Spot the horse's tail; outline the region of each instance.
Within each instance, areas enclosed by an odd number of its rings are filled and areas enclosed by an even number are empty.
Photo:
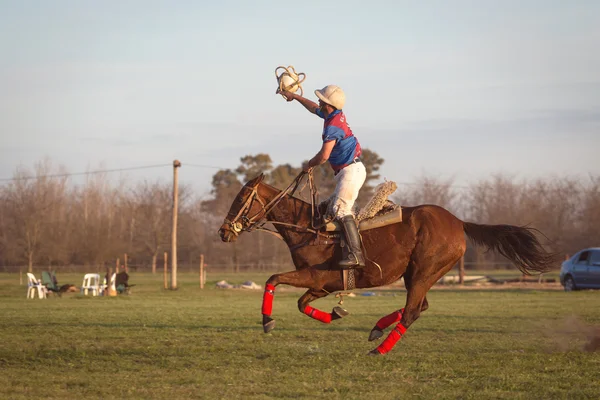
[[[534,228],[522,227],[507,225],[483,225],[467,222],[463,222],[464,230],[466,234],[475,244],[485,246],[490,250],[496,251],[504,256],[514,263],[524,274],[530,275],[532,271],[541,272],[546,272],[552,268],[558,260],[556,254],[550,253],[545,250],[535,235],[538,230]]]

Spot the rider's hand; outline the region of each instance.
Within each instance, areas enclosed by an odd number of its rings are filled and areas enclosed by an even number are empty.
[[[309,166],[309,162],[304,162],[302,166],[302,170],[305,172],[308,172],[313,168]]]
[[[276,94],[280,94],[289,102],[294,100],[295,98],[295,94],[287,91],[283,91],[279,89],[278,89],[276,93]]]

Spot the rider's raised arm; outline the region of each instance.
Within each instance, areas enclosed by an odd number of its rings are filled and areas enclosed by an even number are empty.
[[[287,100],[288,101],[296,100],[306,108],[306,110],[307,110],[313,114],[316,114],[318,108],[319,108],[318,104],[312,101],[297,94],[288,92],[280,92]]]

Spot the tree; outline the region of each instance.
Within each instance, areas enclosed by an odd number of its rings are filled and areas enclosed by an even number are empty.
[[[167,184],[161,184],[157,182],[152,183],[144,182],[138,186],[135,192],[136,204],[136,220],[139,227],[136,233],[135,239],[151,256],[152,264],[152,273],[156,273],[156,266],[159,253],[169,246],[171,221],[172,189],[171,185]]]
[[[221,222],[223,217],[229,210],[231,203],[242,188],[242,184],[238,179],[236,173],[229,169],[225,170],[220,170],[212,177],[212,188],[211,193],[213,198],[202,202],[202,210],[211,216],[208,218],[209,224],[208,230],[212,231],[216,231]],[[239,268],[237,258],[237,243],[234,244],[228,248],[223,250],[223,252],[231,254],[236,271]],[[213,242],[216,246],[216,237]]]
[[[399,203],[413,206],[423,204],[432,204],[440,206],[453,211],[453,206],[458,194],[453,188],[453,179],[444,180],[431,176],[423,175],[412,185],[403,186],[401,190],[394,198]]]
[[[270,174],[267,177],[267,183],[279,189],[283,190],[288,187],[291,183],[301,172],[301,168],[292,167],[290,164],[283,164],[277,166],[271,170]]]
[[[268,154],[261,153],[254,156],[249,155],[243,156],[240,160],[242,164],[237,168],[235,172],[239,175],[241,175],[244,183],[252,179],[257,176],[261,173],[267,175],[272,168],[272,160]]]
[[[579,219],[581,232],[579,245],[583,247],[598,245],[600,242],[600,176],[593,177],[592,175],[589,183],[584,189],[582,194],[581,205],[582,205]]]
[[[42,247],[44,230],[49,225],[53,207],[56,207],[59,201],[57,197],[57,188],[65,185],[65,178],[57,183],[49,176],[52,170],[52,165],[48,158],[35,165],[35,178],[31,178],[31,174],[26,168],[18,167],[11,182],[6,191],[6,198],[11,230],[10,234],[17,239],[11,244],[26,257],[29,272],[32,272],[35,259]]]
[[[72,223],[71,204],[67,198],[68,189],[67,186],[67,177],[53,178],[48,185],[48,195],[52,199],[46,212],[45,218],[46,220],[42,229],[42,237],[40,250],[40,254],[47,262],[50,267],[54,262],[64,264],[68,262]]]

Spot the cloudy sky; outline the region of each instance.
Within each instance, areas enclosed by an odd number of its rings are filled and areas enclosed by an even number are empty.
[[[594,0],[414,1],[307,1],[303,2],[259,1],[181,1],[0,0],[0,178],[10,178],[18,165],[31,167],[45,156],[75,172],[103,168],[111,169],[171,163],[174,158],[182,160],[181,179],[205,193],[215,168],[192,167],[188,164],[235,168],[241,156],[265,152],[277,163],[299,164],[319,151],[322,122],[295,103],[287,103],[274,93],[276,86],[274,71],[278,65],[292,65],[308,75],[304,85],[306,96],[315,99],[313,90],[334,83],[345,89],[347,99],[344,111],[360,143],[385,159],[381,177],[407,183],[425,174],[454,179],[457,184],[466,184],[494,173],[507,173],[516,178],[600,175],[600,2]],[[172,171],[166,167],[127,172],[131,180],[170,179]]]

